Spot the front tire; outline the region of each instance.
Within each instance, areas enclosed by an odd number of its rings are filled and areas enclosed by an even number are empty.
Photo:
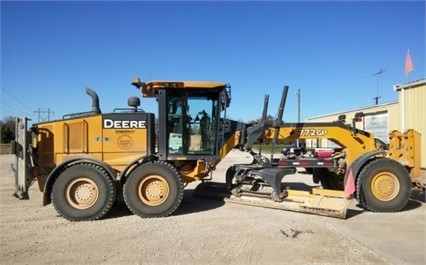
[[[125,202],[129,209],[135,214],[143,218],[162,217],[169,216],[177,209],[181,202],[183,197],[184,189],[181,175],[174,166],[166,162],[160,161],[155,161],[140,165],[130,174],[123,188],[123,194]]]
[[[357,197],[362,206],[371,211],[376,212],[398,212],[406,206],[411,195],[412,188],[411,179],[406,169],[399,162],[386,158],[381,158],[369,162],[360,172],[357,182]]]
[[[92,164],[82,163],[70,167],[61,173],[55,182],[51,194],[51,198],[53,205],[57,212],[65,218],[71,221],[81,221],[96,220],[104,216],[110,209],[115,201],[116,193],[116,186],[111,176],[102,167]]]

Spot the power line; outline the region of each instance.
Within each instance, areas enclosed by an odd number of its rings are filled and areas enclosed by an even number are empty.
[[[2,120],[10,116],[15,117],[27,116],[28,117],[33,116],[33,114],[27,113],[22,112],[22,111],[2,103],[3,106],[0,109],[0,116],[1,114],[0,120]]]
[[[14,107],[4,103],[3,101],[1,104],[6,107],[18,112],[22,112],[22,111]]]
[[[3,102],[1,102],[1,104],[2,106],[7,108],[8,109],[2,108],[2,111],[10,113],[14,113],[20,115],[24,114],[28,116],[33,115],[26,112],[25,112],[13,106],[11,106]]]
[[[7,94],[14,99],[19,103],[25,107],[32,111],[34,111],[34,109],[30,107],[17,98],[9,92],[3,87],[0,88]]]
[[[38,109],[37,111],[34,111],[34,114],[37,114],[38,118],[38,122],[50,121],[51,115],[55,113],[49,108],[47,110],[43,110],[39,108]]]
[[[0,108],[0,111],[3,113],[8,113],[13,116],[17,116],[21,114],[13,110],[6,109]]]

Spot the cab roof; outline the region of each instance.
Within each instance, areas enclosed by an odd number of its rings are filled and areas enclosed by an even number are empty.
[[[221,82],[197,81],[174,81],[154,80],[146,82],[141,82],[140,78],[135,78],[134,82],[131,84],[141,89],[142,95],[144,97],[152,97],[157,94],[159,89],[187,89],[202,90],[221,89],[225,89],[229,85]]]

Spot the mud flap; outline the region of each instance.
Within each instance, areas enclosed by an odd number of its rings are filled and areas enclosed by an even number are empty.
[[[194,192],[194,196],[198,198],[217,199],[227,202],[255,206],[260,207],[299,212],[325,216],[346,219],[347,207],[348,209],[351,200],[344,198],[343,191],[316,189],[315,188],[310,191],[290,190],[286,190],[286,197],[280,202],[273,201],[270,196],[263,196],[249,193],[245,193],[239,197],[233,195],[229,192],[224,183],[212,182],[205,182],[198,185]]]

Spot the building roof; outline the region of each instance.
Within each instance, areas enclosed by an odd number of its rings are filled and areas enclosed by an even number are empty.
[[[395,91],[399,91],[403,89],[407,89],[412,88],[419,86],[426,85],[426,78],[421,78],[423,79],[420,79],[413,81],[407,83],[394,85],[394,89]]]
[[[325,114],[308,118],[305,120],[309,120],[321,118],[329,116],[337,115],[346,113],[350,112],[368,110],[366,109],[371,109],[379,107],[385,107],[389,105],[399,104],[398,103],[398,101],[392,101],[392,102],[377,104],[378,105],[373,105],[357,108],[352,109],[343,111],[335,112],[327,114]]]

